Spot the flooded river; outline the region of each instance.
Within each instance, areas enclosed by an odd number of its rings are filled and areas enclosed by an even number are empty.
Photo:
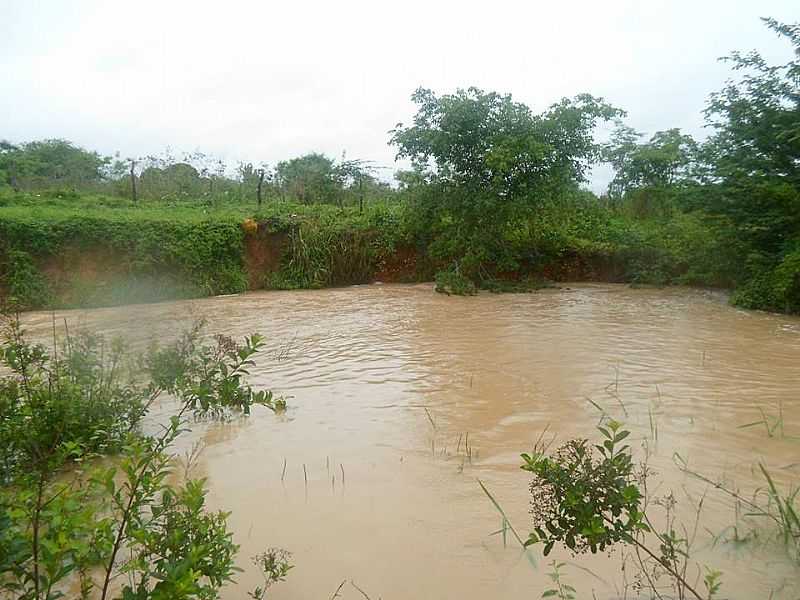
[[[209,477],[211,505],[229,510],[244,572],[238,579],[244,588],[228,588],[223,598],[238,599],[259,582],[247,558],[272,545],[291,550],[295,567],[269,597],[282,600],[330,599],[342,582],[339,598],[365,598],[356,585],[372,599],[536,599],[548,585],[549,559],[524,557],[512,536],[492,535],[501,526],[501,517],[477,483],[482,480],[524,538],[530,529],[528,475],[519,469],[519,453],[528,451],[544,429],[558,441],[577,436],[593,437],[602,410],[627,423],[638,459],[648,453],[663,495],[674,490],[681,519],[692,525],[696,503],[708,486],[680,472],[673,460],[677,452],[695,469],[748,491],[762,483],[754,467],[761,460],[784,487],[800,479],[800,319],[733,309],[717,294],[689,289],[635,289],[612,285],[576,285],[530,294],[461,298],[436,295],[429,285],[373,285],[331,290],[259,293],[153,305],[61,312],[71,323],[141,338],[173,336],[198,316],[208,319],[209,331],[241,336],[260,331],[269,342],[253,373],[253,382],[286,396],[290,409],[282,417],[259,409],[247,420],[199,426],[181,441],[181,452],[200,441],[203,445],[194,475]],[[723,598],[798,598],[795,576],[778,549],[735,545],[713,537],[735,521],[731,503],[712,489],[705,500],[696,547],[700,561],[723,571]],[[586,557],[555,550],[553,556],[568,562],[563,575],[587,598],[625,598],[620,552]],[[27,328],[44,337],[51,326],[50,313],[26,314]],[[760,407],[769,419],[783,415],[782,430],[740,426],[761,419]]]

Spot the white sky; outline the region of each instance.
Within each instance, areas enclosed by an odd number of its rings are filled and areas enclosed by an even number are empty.
[[[797,0],[494,1],[490,2],[397,0],[393,2],[342,0],[315,2],[305,0],[201,2],[0,0],[0,137],[17,142],[59,136],[109,155],[118,150],[125,156],[162,152],[168,145],[177,152],[198,150],[232,160],[273,163],[311,151],[371,160],[393,168],[395,150],[387,146],[388,132],[398,121],[409,121],[414,111],[409,96],[420,85],[444,93],[472,85],[510,94],[538,111],[562,97],[589,91],[629,111],[629,124],[648,133],[675,126],[702,137],[702,110],[709,92],[719,89],[730,70],[715,60],[733,49],[760,49],[770,60],[785,61],[791,50],[760,23],[759,15],[795,22],[800,16]],[[601,168],[594,177],[593,188],[601,190],[609,174]]]

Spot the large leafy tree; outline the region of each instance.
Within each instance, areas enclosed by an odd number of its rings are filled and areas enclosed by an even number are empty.
[[[645,188],[667,188],[676,184],[688,176],[696,153],[697,145],[691,136],[681,133],[679,129],[672,129],[657,132],[646,142],[641,142],[642,134],[620,123],[612,134],[610,142],[604,146],[603,157],[614,169],[615,175],[609,186],[609,196],[620,198],[628,192]]]
[[[104,174],[104,170],[110,159],[95,152],[91,152],[77,146],[68,141],[59,139],[49,139],[26,143],[19,146],[14,146],[5,142],[0,150],[0,177],[4,178],[4,182],[17,189],[28,189],[52,187],[78,187],[102,181]]]
[[[771,65],[756,51],[745,53],[736,52],[725,58],[741,76],[728,81],[723,89],[711,96],[706,112],[707,120],[714,132],[702,149],[705,166],[701,174],[705,182],[716,187],[716,193],[708,195],[708,209],[729,216],[739,228],[742,235],[753,243],[759,251],[770,253],[781,252],[784,246],[800,234],[800,24],[787,25],[765,18],[765,24],[792,45],[794,58],[783,65]]]
[[[696,205],[729,220],[736,229],[738,237],[748,248],[745,271],[750,280],[737,297],[742,305],[800,312],[800,24],[786,25],[771,19],[763,19],[768,27],[791,44],[794,57],[784,64],[770,65],[758,52],[734,53],[723,59],[731,64],[738,76],[728,81],[723,89],[711,96],[705,115],[714,132],[702,148],[703,169],[699,173],[706,186]]]
[[[305,203],[336,202],[341,187],[336,169],[334,160],[322,154],[316,153],[311,153],[300,157],[278,163],[276,169],[277,179],[285,192],[300,202]]]
[[[800,23],[790,25],[782,24],[772,19],[763,19],[766,25],[792,45],[794,58],[783,65],[769,65],[757,50],[747,53],[735,52],[721,59],[731,64],[740,77],[728,81],[721,91],[712,94],[705,115],[714,133],[704,148],[710,168],[707,174],[710,179],[730,183],[765,176],[776,177],[795,186],[800,185]]]
[[[589,165],[598,158],[600,149],[593,139],[594,126],[598,121],[617,117],[623,114],[600,99],[587,95],[562,100],[540,114],[534,114],[526,104],[513,101],[512,97],[472,87],[441,96],[421,87],[411,96],[418,110],[411,125],[398,124],[391,134],[390,143],[398,148],[398,158],[410,159],[416,173],[425,174],[425,193],[414,194],[418,202],[417,213],[434,237],[432,251],[458,260],[470,277],[480,277],[488,262],[503,268],[513,268],[513,262],[504,252],[504,236],[513,225],[528,216],[539,203],[574,188],[574,184],[584,180]]]

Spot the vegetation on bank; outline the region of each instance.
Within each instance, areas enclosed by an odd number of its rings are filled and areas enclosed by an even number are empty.
[[[272,203],[253,211],[253,207],[229,205],[205,209],[189,205],[167,207],[157,202],[147,207],[123,202],[111,205],[107,197],[81,197],[77,207],[61,200],[30,203],[30,197],[14,194],[8,205],[0,207],[0,288],[24,307],[37,308],[57,305],[90,306],[235,293],[254,288],[294,289],[369,282],[401,237],[398,211],[392,207],[369,208],[362,213],[342,213],[335,208]],[[258,253],[271,253],[264,265],[259,263]]]
[[[239,163],[234,170],[206,155],[107,158],[60,140],[0,145],[0,292],[27,307],[84,306],[241,292],[247,289],[321,287],[382,280],[434,280],[448,293],[529,289],[508,282],[583,279],[664,285],[684,284],[734,289],[732,301],[742,307],[800,313],[800,58],[800,27],[766,20],[766,25],[791,44],[795,57],[784,65],[768,65],[757,52],[729,56],[736,76],[710,98],[705,114],[711,135],[701,143],[673,128],[646,138],[623,123],[624,111],[588,94],[564,99],[538,114],[509,96],[472,88],[441,96],[421,88],[412,97],[418,109],[411,125],[398,124],[388,140],[413,167],[395,174],[395,187],[381,181],[377,167],[363,160],[332,159],[313,153],[270,166]],[[606,193],[598,196],[582,188],[592,165],[603,162],[612,166],[615,175]],[[617,124],[611,139],[602,144],[594,138],[595,125],[606,120]]]
[[[106,197],[81,197],[79,207],[46,199],[30,206],[28,196],[13,194],[0,209],[0,288],[24,307],[93,306],[236,293],[251,289],[315,288],[378,281],[453,281],[462,263],[440,251],[407,202],[371,204],[361,213],[354,207],[310,206],[271,202],[260,207],[240,205],[201,209],[191,206],[102,205]],[[707,226],[704,217],[694,214],[673,215],[669,218],[636,218],[598,203],[590,193],[580,191],[568,202],[538,206],[534,220],[505,233],[500,243],[509,270],[494,269],[477,284],[492,291],[518,291],[540,287],[544,281],[581,279],[663,285],[682,284],[727,287],[734,283],[735,265],[725,260],[732,241]],[[476,289],[473,279],[463,275],[465,289]]]

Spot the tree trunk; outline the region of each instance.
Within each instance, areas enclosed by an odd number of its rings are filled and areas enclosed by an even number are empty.
[[[265,175],[265,169],[259,169],[258,172],[259,177],[258,181],[257,192],[257,196],[258,206],[261,207],[262,203],[262,190],[263,182]]]
[[[135,171],[136,161],[132,160],[130,162],[130,173],[131,187],[132,199],[134,203],[138,202],[137,190],[136,181]]]

